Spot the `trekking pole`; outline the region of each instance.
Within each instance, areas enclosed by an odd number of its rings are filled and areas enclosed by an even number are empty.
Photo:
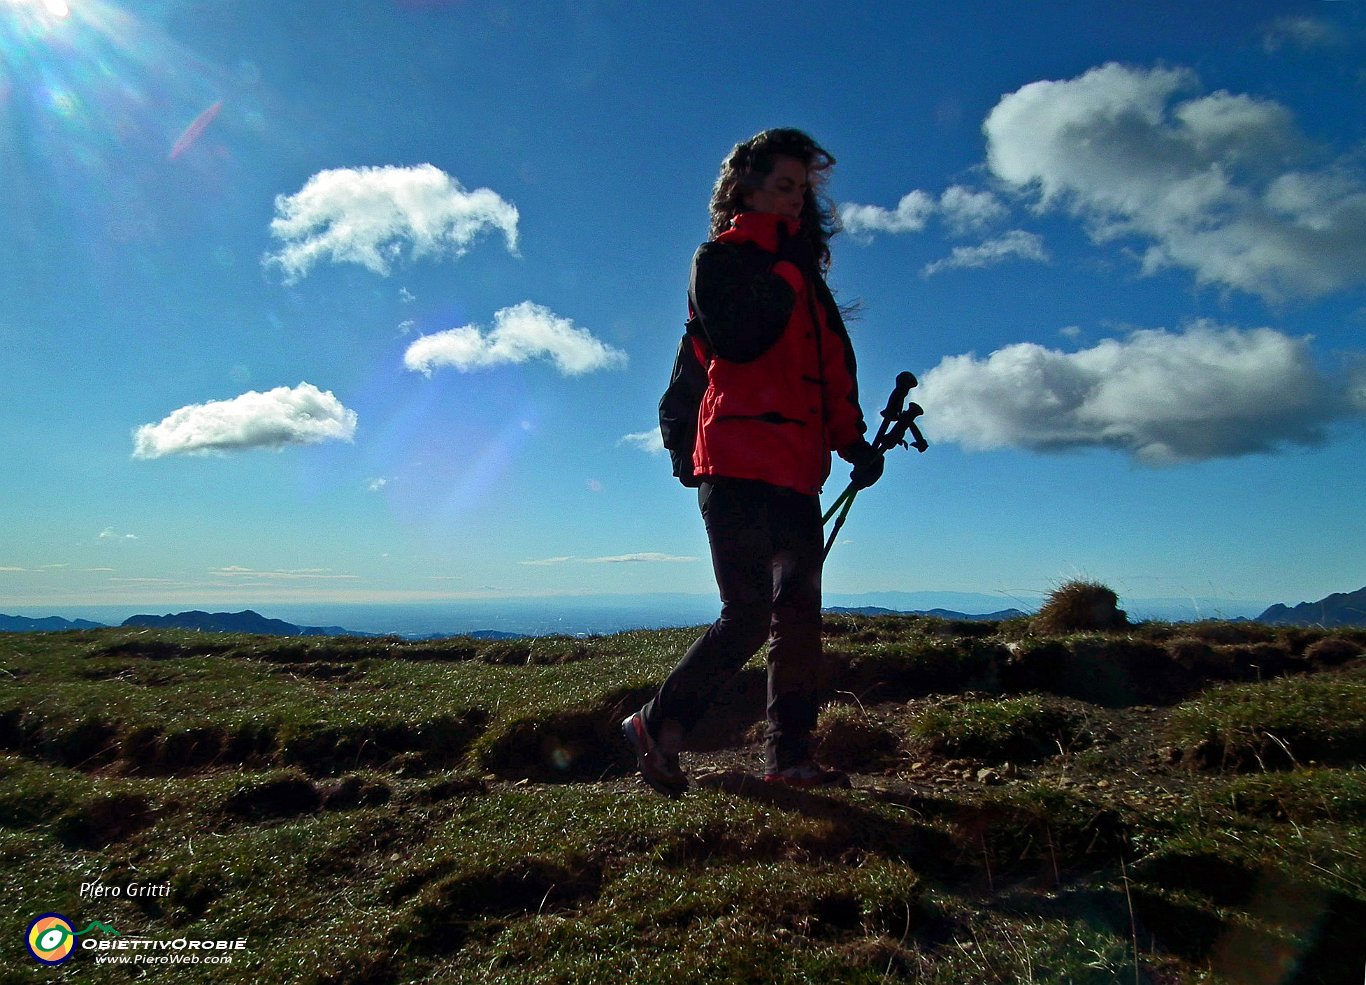
[[[919,384],[915,376],[907,370],[897,376],[886,406],[881,413],[882,421],[871,446],[879,455],[899,445],[907,447],[905,436],[908,430],[914,435],[913,446],[922,453],[929,447],[914,420],[923,413],[923,409],[914,401],[907,407],[904,402],[910,390]],[[845,521],[859,490],[851,482],[823,516],[823,524],[838,512],[838,516],[825,545],[823,557],[828,556],[837,535]]]
[[[845,496],[840,497],[844,505],[831,531],[823,550],[823,559],[828,556],[837,534],[844,524],[858,490],[846,490]]]
[[[904,371],[897,376],[894,388],[889,396],[887,404],[881,413],[882,420],[878,431],[871,445],[876,450],[886,450],[882,447],[890,424],[901,416],[906,397],[911,389],[918,385],[915,376],[908,371]],[[823,517],[822,524],[826,523],[846,501],[856,495],[857,491],[851,483],[833,503]]]

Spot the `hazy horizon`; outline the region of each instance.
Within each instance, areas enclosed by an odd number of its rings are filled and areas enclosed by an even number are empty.
[[[382,603],[305,603],[262,600],[238,606],[200,605],[70,605],[53,608],[16,606],[0,609],[0,614],[38,618],[53,616],[117,625],[135,615],[164,615],[189,611],[226,612],[252,611],[301,626],[335,626],[360,632],[413,634],[486,630],[533,633],[606,633],[624,629],[703,625],[715,619],[720,605],[714,594],[647,593],[638,595],[604,594]],[[1027,612],[1036,611],[1046,592],[1030,599],[976,592],[913,592],[827,593],[823,601],[826,608],[871,606],[901,610],[944,609],[976,616],[1012,608]],[[1255,600],[1214,597],[1160,598],[1119,598],[1133,620],[1194,621],[1205,619],[1253,618],[1277,601],[1290,605],[1309,600],[1276,599]]]

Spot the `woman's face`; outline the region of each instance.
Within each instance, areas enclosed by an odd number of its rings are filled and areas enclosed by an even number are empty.
[[[746,208],[752,211],[780,214],[795,219],[800,219],[808,184],[808,174],[806,166],[801,160],[788,156],[777,156],[772,171],[765,176],[759,188],[747,194],[744,200]]]

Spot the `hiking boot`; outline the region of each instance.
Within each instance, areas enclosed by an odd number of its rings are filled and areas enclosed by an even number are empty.
[[[656,791],[670,797],[680,797],[688,788],[688,778],[680,769],[677,754],[669,754],[661,750],[650,735],[642,716],[637,712],[627,717],[622,723],[622,732],[628,744],[635,753],[640,774],[647,784]]]
[[[812,762],[808,761],[785,769],[767,772],[763,778],[767,782],[802,789],[818,788],[823,787],[848,789],[852,786],[848,775],[840,771],[823,768]]]

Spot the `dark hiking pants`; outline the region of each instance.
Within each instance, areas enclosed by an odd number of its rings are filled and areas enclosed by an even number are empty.
[[[642,712],[651,735],[668,746],[681,741],[696,726],[720,691],[760,647],[771,638],[768,662],[766,768],[771,771],[788,768],[809,758],[809,740],[816,721],[824,668],[821,653],[821,573],[823,557],[822,521],[819,499],[757,481],[721,479],[700,486],[699,503],[709,539],[722,606],[720,617],[690,648]]]

